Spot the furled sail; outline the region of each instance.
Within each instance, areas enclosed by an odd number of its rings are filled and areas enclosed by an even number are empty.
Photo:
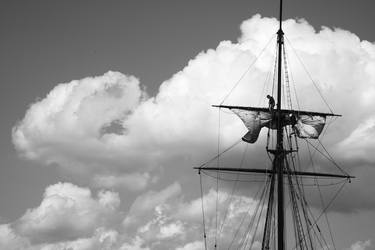
[[[322,131],[324,127],[326,120],[326,115],[295,114],[291,113],[293,112],[282,112],[282,126],[292,125],[298,137],[301,138],[317,139]],[[270,112],[265,109],[261,110],[248,110],[236,108],[231,108],[232,112],[234,112],[243,122],[248,130],[247,134],[243,136],[243,140],[249,143],[253,143],[256,142],[259,136],[260,132],[263,127],[267,127],[272,129],[276,129],[276,120],[272,116]]]
[[[324,127],[326,121],[326,117],[324,116],[312,115],[299,115],[296,123],[294,126],[296,132],[298,137],[300,138],[304,138],[317,139],[322,131]]]
[[[272,122],[272,117],[270,113],[269,112],[259,111],[253,111],[238,109],[231,109],[243,122],[247,128],[248,129],[248,133],[242,138],[243,140],[249,143],[254,143],[258,138],[261,128],[265,126],[269,127],[271,122]]]

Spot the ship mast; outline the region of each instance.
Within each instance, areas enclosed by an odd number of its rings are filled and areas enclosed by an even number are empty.
[[[277,32],[277,99],[276,110],[271,110],[271,108],[247,107],[240,106],[216,105],[212,107],[225,108],[232,110],[240,110],[245,111],[271,113],[272,118],[270,124],[277,125],[271,129],[276,129],[276,144],[273,149],[269,149],[267,143],[267,152],[273,155],[272,164],[272,169],[237,168],[215,167],[207,167],[205,163],[202,166],[193,168],[199,170],[199,173],[204,170],[209,171],[216,171],[232,173],[244,173],[265,174],[270,177],[270,186],[263,235],[261,250],[270,250],[270,238],[273,219],[276,215],[274,203],[277,202],[277,220],[276,224],[277,230],[277,250],[283,250],[286,248],[285,216],[284,177],[299,176],[318,177],[341,178],[349,180],[354,177],[345,172],[342,174],[337,174],[312,172],[291,170],[286,159],[286,155],[291,153],[298,152],[298,148],[287,150],[284,149],[284,127],[288,125],[294,126],[294,124],[288,124],[288,119],[296,113],[300,115],[317,116],[325,117],[334,116],[342,116],[331,113],[326,113],[297,110],[282,109],[282,75],[284,43],[284,33],[282,29],[282,14],[283,0],[280,0],[279,17],[279,28]],[[241,139],[249,143],[254,143],[256,139],[252,141],[247,139],[246,135]],[[296,245],[302,244],[300,238]],[[306,229],[308,234],[310,229]],[[205,233],[203,238],[206,240]]]
[[[285,153],[283,147],[283,128],[281,118],[281,102],[282,66],[282,49],[284,41],[284,33],[282,29],[282,0],[280,0],[279,23],[279,29],[277,33],[278,55],[278,70],[277,93],[277,110],[276,114],[277,118],[277,139],[276,150],[273,163],[274,172],[277,173],[277,209],[278,219],[277,223],[278,233],[277,240],[278,250],[284,250],[285,246],[284,234],[285,222],[284,215],[285,217],[284,206],[284,187],[283,183],[284,175],[284,159]],[[270,191],[273,193],[273,190]]]

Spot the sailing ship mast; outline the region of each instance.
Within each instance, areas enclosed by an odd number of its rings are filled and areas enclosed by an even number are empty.
[[[297,151],[292,149],[288,150],[284,149],[284,127],[290,125],[295,126],[294,114],[309,116],[309,117],[318,116],[324,117],[324,121],[327,116],[342,116],[331,113],[312,112],[308,111],[282,109],[282,75],[284,39],[284,33],[282,27],[283,0],[280,0],[279,17],[279,28],[277,32],[277,97],[276,110],[271,110],[268,108],[249,107],[218,105],[213,105],[214,107],[227,108],[233,111],[238,110],[261,113],[265,114],[269,112],[270,120],[268,127],[276,130],[276,142],[275,148],[271,149],[267,148],[268,153],[273,154],[272,169],[234,168],[212,167],[202,166],[194,169],[203,170],[212,170],[239,173],[261,173],[270,176],[270,186],[267,204],[267,210],[264,225],[262,244],[262,249],[270,249],[270,243],[271,225],[272,217],[275,211],[273,212],[275,201],[277,205],[277,220],[276,224],[277,232],[277,250],[284,250],[286,245],[286,237],[285,226],[286,228],[285,216],[284,179],[293,176],[325,177],[334,178],[342,178],[350,180],[353,176],[337,174],[312,172],[291,170],[288,165],[286,156]],[[246,138],[247,134],[243,138],[244,141],[252,143],[258,138],[259,131],[254,140]],[[243,120],[245,119],[240,114],[236,114]],[[313,249],[312,242],[311,249]]]
[[[283,183],[284,175],[283,177],[284,165],[284,157],[285,153],[283,147],[283,129],[281,121],[281,77],[282,57],[281,55],[282,51],[282,47],[284,43],[284,33],[282,29],[282,0],[280,0],[279,25],[279,29],[277,33],[278,55],[278,70],[277,93],[277,110],[276,114],[277,118],[277,140],[276,153],[275,151],[273,166],[274,172],[277,172],[277,181],[278,185],[277,190],[278,190],[277,194],[278,204],[277,210],[278,218],[277,226],[278,230],[278,236],[277,240],[278,250],[284,250],[285,245],[284,232],[285,225],[284,198],[284,187]],[[261,247],[267,249],[269,245],[264,245]],[[271,193],[273,191],[271,184]],[[274,182],[274,176],[272,179]],[[265,231],[266,234],[267,227]],[[263,242],[265,241],[263,238]]]

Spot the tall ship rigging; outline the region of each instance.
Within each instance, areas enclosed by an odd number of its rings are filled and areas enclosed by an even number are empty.
[[[279,26],[276,34],[277,40],[274,73],[274,83],[270,94],[266,96],[268,100],[268,106],[262,107],[224,105],[224,101],[214,106],[220,110],[230,110],[241,119],[248,131],[242,138],[243,143],[256,144],[262,129],[267,130],[266,139],[266,152],[269,157],[270,166],[262,168],[251,166],[244,166],[243,159],[240,167],[222,166],[220,160],[234,145],[224,150],[218,150],[218,154],[214,158],[196,168],[200,176],[202,211],[203,237],[205,249],[272,249],[276,250],[293,249],[299,250],[328,249],[336,249],[334,239],[327,215],[327,210],[344,186],[353,178],[336,163],[331,155],[321,142],[320,138],[325,133],[328,121],[342,116],[333,112],[323,96],[322,101],[328,106],[330,112],[324,112],[295,109],[292,103],[290,80],[287,56],[285,46],[285,37],[282,24],[283,8],[283,1],[280,0],[279,17]],[[251,212],[246,213],[236,229],[231,231],[229,237],[230,241],[223,242],[219,239],[225,233],[225,224],[229,219],[228,208],[218,208],[218,196],[216,202],[216,210],[211,229],[207,222],[207,209],[204,202],[202,176],[204,175],[215,180],[216,184],[216,192],[219,196],[219,182],[227,181],[234,183],[228,196],[229,202],[240,182],[252,182],[257,183],[259,187],[253,195],[258,202]],[[318,172],[314,166],[313,157],[315,153],[320,154],[335,166],[335,172]],[[310,186],[317,188],[322,207],[318,209],[310,205],[309,198],[311,192],[306,188]],[[328,186],[335,185],[340,186],[328,202],[323,200],[321,186]],[[307,145],[308,155],[308,160],[301,160],[300,151],[300,144],[302,140]],[[323,229],[320,225],[325,218],[327,229]],[[254,184],[247,184],[253,189]]]

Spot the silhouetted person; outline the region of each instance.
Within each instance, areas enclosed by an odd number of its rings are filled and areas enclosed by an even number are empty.
[[[275,101],[273,97],[269,95],[267,95],[267,97],[269,100],[268,102],[269,106],[269,110],[272,114],[275,105]]]

